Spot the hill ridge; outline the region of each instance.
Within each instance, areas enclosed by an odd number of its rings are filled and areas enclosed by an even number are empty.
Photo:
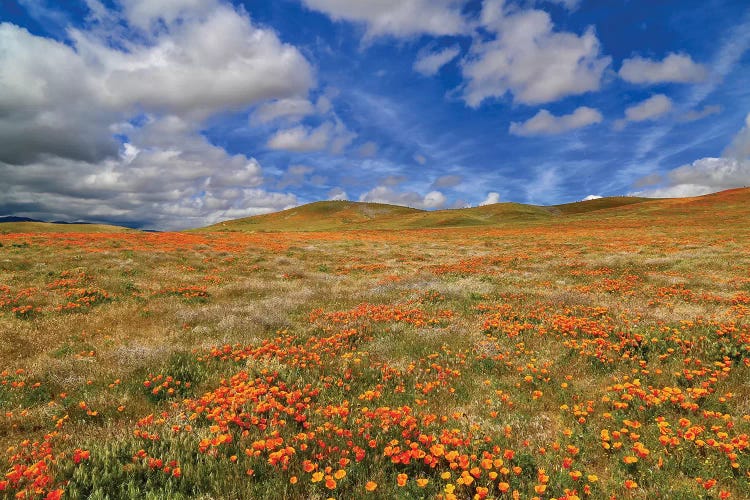
[[[722,204],[742,202],[750,203],[750,188],[737,188],[695,197],[679,198],[651,198],[624,196],[606,197],[548,206],[506,202],[476,207],[454,208],[430,211],[397,205],[352,201],[317,201],[278,212],[225,221],[190,231],[249,232],[304,232],[360,230],[387,230],[476,227],[480,226],[495,227],[524,226],[563,222],[604,221],[610,217],[634,218],[655,215],[681,214],[684,209],[698,210],[702,206],[706,209],[719,209]]]

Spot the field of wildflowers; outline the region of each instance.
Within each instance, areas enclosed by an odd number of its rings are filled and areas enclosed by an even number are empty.
[[[739,190],[712,197],[621,208],[563,219],[500,227],[366,231],[255,233],[0,233],[0,450],[3,454],[0,496],[11,498],[301,498],[750,499],[750,225],[750,190]]]

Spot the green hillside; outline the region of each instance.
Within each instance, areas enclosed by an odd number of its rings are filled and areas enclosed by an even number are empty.
[[[501,203],[477,207],[428,211],[394,205],[346,201],[321,201],[274,213],[227,221],[195,230],[201,231],[301,231],[384,230],[519,225],[542,223],[578,215],[609,212],[620,208],[654,202],[653,199],[629,197],[612,197],[553,206],[539,206],[514,203]]]

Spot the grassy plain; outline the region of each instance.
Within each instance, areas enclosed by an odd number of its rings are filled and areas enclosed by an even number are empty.
[[[351,205],[307,207],[290,213],[184,233],[0,231],[0,449],[6,451],[0,494],[12,498],[437,498],[668,498],[673,499],[750,498],[750,443],[750,189],[691,199],[602,201],[553,209],[507,205],[438,213]]]

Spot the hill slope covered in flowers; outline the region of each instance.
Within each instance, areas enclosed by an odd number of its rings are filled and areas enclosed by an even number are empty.
[[[106,233],[3,233],[0,239],[0,446],[4,453],[0,495],[10,498],[613,498],[750,498],[750,347],[750,190],[736,190],[700,198],[645,202],[491,227],[296,232]]]

